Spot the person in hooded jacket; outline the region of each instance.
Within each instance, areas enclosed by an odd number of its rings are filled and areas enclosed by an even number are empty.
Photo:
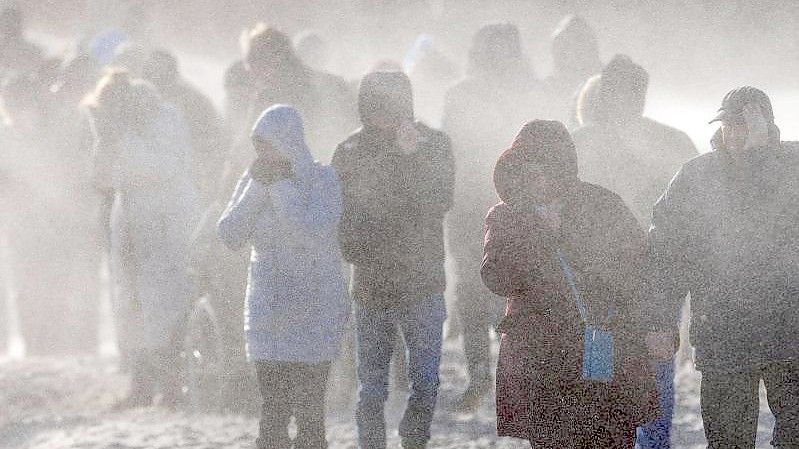
[[[481,283],[478,274],[482,248],[482,219],[485,211],[497,201],[491,189],[491,161],[497,157],[499,150],[530,117],[541,115],[545,102],[541,95],[541,89],[522,51],[520,32],[513,24],[491,24],[483,27],[475,34],[469,54],[469,63],[466,77],[447,91],[442,121],[443,130],[452,137],[457,168],[455,202],[447,223],[449,246],[455,265],[455,299],[470,383],[455,408],[467,411],[476,407],[492,387],[492,374],[490,364],[490,329],[498,322],[502,312],[501,300],[489,292]]]
[[[221,119],[210,100],[198,90],[182,79],[179,71],[178,62],[174,55],[165,50],[154,50],[144,62],[142,69],[142,77],[153,84],[164,98],[179,107],[189,127],[193,148],[196,154],[192,155],[194,177],[198,182],[197,189],[201,196],[203,205],[209,204],[216,196],[226,149],[230,145]]]
[[[754,448],[756,444],[760,380],[764,382],[769,406],[775,419],[771,444],[778,448],[799,448],[799,306],[799,258],[799,185],[796,174],[799,167],[799,149],[795,143],[781,142],[770,99],[762,90],[744,85],[725,94],[718,116],[712,122],[721,121],[721,126],[710,142],[714,150],[684,163],[655,205],[649,234],[652,279],[646,318],[651,331],[646,340],[653,354],[665,360],[673,353],[673,337],[677,313],[687,294],[691,294],[691,313],[690,340],[693,345],[695,366],[702,374],[700,394],[703,425],[709,448]]]
[[[259,436],[256,443],[258,448],[325,448],[325,394],[330,366],[338,351],[349,308],[337,237],[337,228],[342,212],[341,188],[334,168],[314,161],[304,139],[303,122],[297,110],[288,105],[275,105],[264,111],[253,126],[252,141],[258,156],[239,181],[228,206],[217,223],[219,235],[232,250],[246,245],[252,247],[246,300],[245,325],[248,359],[255,364],[263,402]],[[292,444],[289,438],[287,427],[292,416],[296,419],[297,435]]]
[[[198,218],[198,200],[190,174],[190,139],[186,125],[176,107],[162,100],[151,84],[131,78],[126,72],[111,72],[100,80],[95,91],[87,98],[94,140],[94,182],[99,190],[115,194],[111,215],[111,249],[117,329],[132,358],[130,395],[119,403],[119,407],[145,406],[151,404],[160,391],[162,405],[175,406],[180,396],[176,367],[185,322],[195,290],[189,271],[190,240]]]
[[[619,194],[635,215],[643,230],[649,227],[652,207],[667,186],[670,179],[681,165],[697,155],[697,151],[689,137],[683,132],[643,116],[649,77],[647,72],[624,55],[616,55],[599,75],[592,77],[582,89],[578,103],[578,118],[581,126],[572,133],[577,150],[579,171],[582,179],[602,186]],[[639,429],[637,443],[640,448],[669,448],[674,399],[674,361],[670,359],[659,363],[657,367],[657,380],[662,413],[656,421]]]
[[[506,314],[498,329],[501,339],[496,378],[498,435],[528,439],[533,447],[554,448],[631,448],[634,444],[636,426],[651,420],[657,412],[654,378],[643,342],[645,330],[640,318],[640,281],[646,253],[646,237],[630,210],[617,195],[601,187],[581,181],[578,176],[577,155],[565,125],[555,121],[536,120],[527,123],[495,164],[493,179],[500,202],[487,213],[481,275],[486,286],[496,294],[507,298]],[[608,377],[597,379],[587,372],[588,326],[612,333],[613,345]]]
[[[359,95],[359,111],[363,126],[337,147],[333,160],[342,182],[344,212],[339,227],[339,238],[345,260],[353,265],[352,290],[357,308],[356,319],[359,392],[356,415],[359,444],[362,449],[386,448],[384,406],[388,396],[389,365],[397,332],[401,332],[407,349],[408,376],[411,390],[399,430],[403,449],[424,448],[430,438],[430,428],[437,398],[443,326],[446,315],[443,293],[445,289],[443,220],[453,201],[454,168],[449,139],[445,134],[414,121],[413,96],[410,81],[402,72],[372,72],[361,80]]]
[[[561,20],[552,35],[551,52],[553,63],[553,73],[548,77],[544,81],[551,98],[549,115],[562,121],[571,128],[577,124],[575,113],[576,100],[583,84],[592,76],[600,72],[603,66],[600,57],[597,39],[594,31],[584,18],[578,15],[568,15]]]

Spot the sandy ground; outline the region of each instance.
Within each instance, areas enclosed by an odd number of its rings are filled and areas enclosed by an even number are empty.
[[[115,359],[108,357],[87,357],[68,359],[37,359],[7,360],[0,363],[0,447],[10,449],[43,449],[66,448],[98,449],[191,448],[251,448],[257,432],[257,418],[253,416],[194,414],[157,407],[142,408],[119,412],[111,410],[112,404],[124,395],[127,388],[127,378],[117,370]],[[465,376],[461,355],[455,342],[448,342],[445,347],[439,407],[432,432],[431,448],[528,448],[527,444],[518,440],[496,437],[494,426],[495,418],[491,399],[486,399],[476,414],[457,414],[447,409],[464,386]],[[677,404],[674,422],[673,441],[675,448],[702,448],[704,444],[699,408],[698,387],[699,375],[691,369],[682,369],[677,376]],[[351,411],[330,412],[328,419],[328,436],[331,448],[355,448],[355,430]],[[388,411],[390,447],[398,447],[395,427],[399,417],[401,394],[395,394]],[[758,448],[767,448],[773,421],[764,404],[761,413],[761,422],[758,438]]]

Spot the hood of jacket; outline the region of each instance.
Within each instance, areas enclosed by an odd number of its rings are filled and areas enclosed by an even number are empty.
[[[530,64],[523,52],[520,31],[515,25],[508,23],[486,25],[479,29],[473,38],[468,57],[467,73],[471,76],[497,81],[516,82],[532,82],[534,78]]]
[[[291,161],[297,176],[301,179],[308,179],[314,164],[314,160],[305,142],[303,121],[299,112],[292,106],[278,104],[270,107],[264,111],[256,121],[251,132],[251,136],[266,140]]]
[[[405,73],[397,71],[378,71],[370,73],[363,77],[359,86],[358,109],[361,121],[365,127],[370,128],[377,114],[385,114],[399,118],[413,120],[414,115],[413,108],[413,94],[410,80]]]
[[[571,190],[579,181],[578,175],[577,152],[573,141],[565,126],[561,122],[546,120],[534,120],[524,125],[515,138],[511,146],[501,154],[494,167],[493,178],[495,189],[500,200],[510,205],[530,203],[535,194],[530,189],[530,172],[534,169],[543,169],[559,194],[564,195]]]
[[[577,15],[568,15],[561,20],[552,35],[552,48],[551,48],[555,74],[559,76],[573,77],[584,79],[599,72],[602,66],[596,35],[590,25],[581,17]]]

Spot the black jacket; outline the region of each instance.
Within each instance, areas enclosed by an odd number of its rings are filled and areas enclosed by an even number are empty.
[[[649,239],[653,266],[653,293],[650,297],[650,325],[656,328],[673,326],[684,298],[690,291],[692,311],[691,337],[698,369],[732,371],[775,361],[799,359],[799,215],[799,149],[795,144],[783,143],[774,148],[752,152],[743,161],[734,161],[721,149],[695,158],[684,165],[655,206]]]
[[[344,210],[339,229],[339,237],[344,258],[354,265],[354,293],[357,299],[374,302],[393,302],[403,297],[416,298],[435,293],[441,293],[445,290],[443,223],[445,213],[450,209],[453,199],[454,167],[449,139],[446,135],[417,122],[419,151],[405,156],[391,143],[362,127],[337,147],[332,162],[341,180]]]

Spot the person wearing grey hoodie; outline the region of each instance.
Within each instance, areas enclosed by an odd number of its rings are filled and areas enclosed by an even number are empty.
[[[302,119],[294,107],[275,105],[264,111],[254,125],[251,135],[258,157],[240,179],[228,206],[217,223],[219,235],[230,248],[236,250],[246,245],[252,247],[246,299],[245,328],[248,359],[255,363],[263,403],[259,437],[256,444],[259,449],[292,447],[287,427],[292,414],[296,419],[297,435],[293,442],[293,448],[326,448],[324,420],[324,399],[330,363],[336,356],[349,309],[336,232],[342,209],[339,182],[334,168],[314,162],[304,140]]]

